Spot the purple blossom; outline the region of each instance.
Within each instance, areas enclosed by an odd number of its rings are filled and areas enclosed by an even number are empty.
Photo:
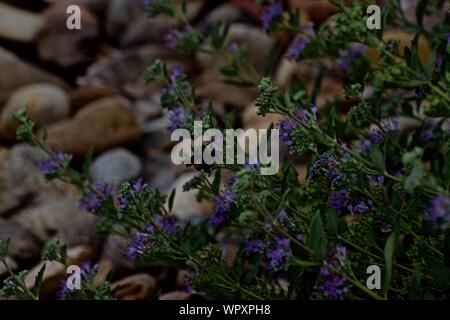
[[[346,51],[344,58],[339,60],[338,65],[338,67],[340,71],[345,73],[348,69],[353,60],[354,60],[365,53],[365,47],[361,44],[357,44],[353,46],[353,47]]]
[[[290,248],[290,240],[287,238],[280,237],[275,239],[275,245],[268,250],[267,253],[268,263],[267,261],[268,270],[271,272],[276,272],[280,270],[285,267],[288,260],[292,255]]]
[[[435,223],[440,226],[443,230],[450,226],[450,199],[447,195],[441,194],[432,199],[431,205],[426,212],[425,219],[428,221]]]
[[[80,209],[93,213],[94,213],[100,208],[102,203],[107,197],[112,195],[112,186],[105,184],[97,186],[95,191],[91,191],[84,195],[80,202]]]
[[[385,179],[384,175],[372,176],[374,175],[367,175],[368,180],[376,187],[382,187],[384,184]]]
[[[131,243],[126,250],[125,254],[128,259],[132,261],[135,261],[138,256],[144,253],[145,248],[148,246],[149,241],[154,233],[153,226],[149,225],[144,228],[144,230],[140,232],[136,232],[133,237]]]
[[[337,245],[327,253],[324,266],[320,269],[320,273],[322,280],[318,288],[322,292],[327,296],[333,298],[340,298],[344,294],[349,290],[345,286],[345,279],[340,275],[335,273],[334,269],[339,269],[344,266],[347,258],[347,252],[346,247],[341,245]]]
[[[230,45],[227,46],[227,50],[230,54],[234,54],[238,52],[240,46],[239,45],[237,42],[234,41],[228,44]]]
[[[310,40],[306,35],[300,34],[295,37],[287,51],[286,55],[285,56],[288,60],[295,61],[299,60],[300,57],[303,51],[307,45],[310,41]]]
[[[176,106],[170,110],[168,116],[169,124],[167,128],[170,133],[171,131],[171,133],[184,124],[186,120],[186,112],[182,107],[178,106]]]
[[[255,239],[253,240],[249,240],[245,241],[245,250],[247,255],[255,254],[257,253],[262,254],[264,251],[264,246],[265,248],[264,242],[263,240]]]
[[[278,221],[282,223],[284,223],[288,220],[288,216],[285,210],[281,210],[278,214],[277,217]]]
[[[420,139],[422,142],[426,142],[430,141],[433,137],[433,131],[436,127],[436,123],[432,120],[428,120],[425,124],[423,129],[421,132]]]
[[[143,178],[137,178],[133,183],[132,185],[133,191],[136,194],[148,189],[149,187],[149,185],[147,183],[143,182]]]
[[[370,152],[372,148],[372,144],[370,140],[366,139],[362,139],[358,141],[358,146],[359,150],[362,155],[368,155]]]
[[[388,233],[392,231],[392,225],[391,223],[383,222],[381,226],[381,228],[380,228],[382,233]]]
[[[98,263],[94,265],[89,262],[83,262],[80,267],[80,271],[81,281],[85,281],[89,279],[91,277],[98,271],[99,267]],[[70,289],[68,285],[67,280],[64,280],[60,282],[60,284],[59,289],[56,294],[59,299],[67,299],[69,295],[75,291],[77,289]]]
[[[347,188],[336,191],[331,195],[330,202],[330,206],[339,212],[343,209],[347,207],[349,199],[350,194],[350,190]]]
[[[446,36],[447,42],[450,42],[450,32],[445,32],[447,33],[444,33],[445,38]]]
[[[367,203],[363,201],[360,201],[355,204],[349,204],[347,208],[352,214],[362,214],[368,211],[369,209],[369,207]]]
[[[164,216],[166,217],[161,217],[155,220],[155,224],[165,232],[166,234],[171,235],[177,232],[180,228],[180,227],[175,218],[170,216]]]
[[[50,157],[45,160],[44,160],[39,164],[39,168],[44,174],[48,174],[52,173],[61,168],[61,164],[57,161],[63,161],[65,157],[63,153],[59,151],[55,151],[53,157]]]
[[[237,199],[237,195],[228,188],[223,192],[215,197],[213,203],[214,213],[210,219],[211,224],[216,227],[220,225],[226,221],[229,211],[232,205]]]
[[[176,29],[173,29],[167,34],[166,39],[166,46],[169,48],[174,50],[177,49],[178,43],[181,38],[187,34],[193,33],[194,32],[192,28],[188,26],[186,26],[186,27],[180,30]]]
[[[291,136],[292,131],[299,127],[299,124],[292,119],[290,118],[287,118],[280,120],[278,124],[279,132],[279,137],[282,143],[290,150],[292,150],[294,143],[293,139]]]
[[[267,7],[263,13],[262,16],[262,23],[264,28],[267,32],[272,30],[271,29],[282,19],[283,14],[283,10],[281,1],[278,0],[273,4]]]
[[[320,170],[324,168],[327,172],[328,170],[329,175],[332,179],[337,178],[339,174],[336,169],[337,165],[338,165],[338,161],[334,155],[328,152],[321,154],[319,158],[319,159],[314,162],[311,167],[310,172],[310,178],[311,178],[316,175],[320,174]]]
[[[378,145],[382,143],[384,139],[384,133],[379,129],[374,129],[369,132],[367,138],[368,136],[368,139],[371,143],[376,144]]]

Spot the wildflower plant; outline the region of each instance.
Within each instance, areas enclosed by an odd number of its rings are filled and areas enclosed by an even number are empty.
[[[261,74],[249,63],[246,45],[226,43],[229,25],[217,25],[209,36],[201,34],[187,22],[185,0],[180,6],[174,1],[144,1],[149,15],[168,15],[178,20],[183,27],[171,34],[170,46],[189,56],[199,52],[226,58],[220,69],[227,83],[258,88],[259,94],[256,104],[260,116],[274,113],[284,117],[278,124],[281,139],[290,154],[309,159],[305,183],[300,183],[289,156],[277,175],[261,176],[257,165],[216,165],[196,167],[198,175],[184,186],[184,190],[197,190],[197,198],[213,202],[212,216],[199,223],[180,223],[171,215],[175,191],[167,195],[151,188],[141,179],[124,183],[118,191],[94,185],[87,178],[89,155],[81,173],[70,166],[71,157],[46,148],[45,134],[37,133],[23,110],[14,116],[19,123],[18,138],[46,151],[50,159],[40,166],[48,179],[57,178],[76,185],[83,191],[82,207],[102,217],[101,231],[118,233],[129,237],[130,245],[124,254],[137,263],[165,263],[191,271],[186,280],[188,289],[215,299],[412,299],[420,298],[450,299],[450,132],[448,128],[450,110],[449,17],[429,30],[423,26],[424,16],[442,9],[443,1],[423,1],[415,22],[407,21],[397,1],[390,1],[384,8],[382,30],[367,30],[364,3],[331,2],[340,9],[338,13],[320,25],[305,24],[297,11],[287,12],[280,1],[257,1],[264,9],[261,24],[265,31],[275,37],[285,33],[292,41],[284,57],[294,61],[312,58],[331,59],[345,82],[344,96],[354,105],[345,113],[336,101],[317,106],[323,72],[318,73],[311,95],[298,80],[289,88],[281,89],[274,85],[269,75],[274,58],[268,57],[268,72]],[[227,129],[233,122],[230,114],[221,122],[209,108],[202,108],[193,84],[178,67],[170,70],[162,60],[157,60],[146,71],[145,82],[161,81],[166,85],[161,96],[161,106],[169,110],[170,131],[182,127],[193,132],[193,120],[202,120],[205,128]],[[386,27],[393,24],[415,35],[410,45],[400,51],[399,41],[383,39]],[[381,288],[372,290],[366,286],[367,266],[379,266],[382,271]],[[419,37],[426,38],[431,52],[424,63],[419,56]],[[222,239],[232,239],[238,245],[237,256],[230,262],[227,256],[227,243]],[[9,288],[21,288],[21,274],[6,284],[2,292],[19,295]],[[413,128],[400,128],[399,119],[410,119],[419,124]],[[366,53],[370,50],[378,54],[380,62],[372,64]]]

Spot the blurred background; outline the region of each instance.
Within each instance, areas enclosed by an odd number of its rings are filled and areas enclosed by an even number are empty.
[[[136,268],[122,255],[128,241],[116,235],[103,237],[96,234],[97,217],[78,209],[79,191],[61,182],[46,183],[37,166],[44,157],[41,152],[17,141],[15,137],[16,126],[10,121],[11,114],[26,105],[29,116],[39,127],[48,126],[48,143],[51,147],[73,155],[77,166],[91,147],[95,153],[90,173],[92,181],[115,185],[141,175],[153,187],[168,193],[173,187],[178,190],[173,212],[181,220],[207,216],[211,211],[211,203],[197,203],[194,193],[182,193],[182,187],[194,174],[189,168],[173,165],[170,159],[171,146],[166,116],[159,103],[160,84],[145,85],[143,79],[144,71],[157,58],[163,59],[171,66],[179,65],[197,87],[197,94],[204,103],[211,101],[219,118],[232,109],[235,114],[235,126],[242,128],[265,128],[279,119],[273,116],[257,117],[253,103],[258,94],[254,89],[241,88],[221,83],[218,68],[220,60],[200,54],[192,57],[183,56],[166,47],[166,36],[171,29],[177,27],[176,21],[167,17],[148,18],[139,0],[10,0],[0,2],[0,239],[11,238],[10,264],[14,270],[31,269],[30,276],[26,278],[31,287],[39,266],[42,247],[56,236],[69,247],[69,263],[76,264],[89,260],[100,264],[99,284],[114,267],[115,296],[120,299],[148,299],[161,289],[163,299],[194,299],[193,295],[183,292],[183,271],[165,267],[151,266]],[[253,0],[218,1],[188,0],[188,15],[192,25],[207,36],[218,22],[233,23],[227,41],[247,44],[251,62],[257,70],[263,71],[266,58],[276,42],[262,30],[260,23],[261,8],[255,5]],[[308,90],[312,88],[315,74],[324,66],[326,72],[318,99],[319,108],[328,101],[337,101],[345,111],[351,103],[342,98],[344,78],[337,72],[334,62],[312,59],[299,63],[288,62],[282,55],[291,40],[281,38],[277,63],[271,72],[276,86],[287,87],[294,76],[302,80]],[[322,0],[289,0],[284,6],[300,8],[302,20],[319,24],[337,12],[336,8]],[[57,263],[49,263],[44,280],[44,297],[52,297],[65,273],[63,266]],[[73,3],[81,7],[81,30],[66,29],[67,7]],[[306,167],[304,159],[293,159],[301,181],[305,178]],[[402,1],[407,17],[412,17],[417,1]],[[395,29],[387,33],[406,42],[411,38]],[[6,270],[0,265],[0,281],[6,277]],[[420,54],[426,55],[427,49],[424,43]]]

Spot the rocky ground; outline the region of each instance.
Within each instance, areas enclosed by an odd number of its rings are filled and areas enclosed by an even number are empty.
[[[77,208],[78,191],[60,182],[46,183],[37,167],[43,156],[39,151],[15,140],[15,126],[10,120],[10,115],[26,104],[32,120],[40,127],[48,126],[48,143],[51,147],[73,155],[79,162],[93,146],[95,154],[90,173],[92,180],[117,185],[133,177],[142,176],[153,186],[166,192],[178,188],[173,212],[182,220],[208,215],[212,204],[196,202],[194,193],[181,193],[181,186],[193,176],[189,169],[173,165],[170,159],[170,138],[166,129],[166,116],[159,105],[159,85],[144,85],[143,72],[156,58],[162,58],[171,66],[179,64],[197,86],[197,94],[205,101],[212,101],[216,113],[220,116],[233,109],[237,115],[236,123],[243,128],[264,128],[278,119],[273,117],[257,118],[253,103],[257,92],[220,83],[216,59],[200,55],[188,58],[166,48],[164,36],[177,22],[165,17],[147,18],[139,1],[123,0],[0,1],[0,238],[12,237],[10,264],[16,270],[31,269],[28,281],[31,286],[39,265],[41,251],[46,242],[56,236],[69,246],[69,263],[79,263],[88,260],[100,263],[99,282],[105,278],[111,268],[115,268],[113,279],[116,297],[120,299],[148,299],[161,289],[161,299],[187,299],[192,297],[181,291],[183,272],[169,268],[149,266],[136,269],[122,254],[128,242],[119,236],[100,237],[96,232],[97,218]],[[248,44],[252,63],[260,70],[274,42],[259,26],[259,9],[251,1],[188,1],[189,18],[197,28],[207,34],[216,22],[234,22],[227,40]],[[287,86],[295,74],[312,87],[318,63],[312,60],[297,64],[290,63],[281,56],[273,72],[274,82],[281,87]],[[287,2],[302,9],[303,19],[319,23],[337,10],[325,1],[292,1]],[[52,263],[46,269],[43,296],[52,296],[65,272],[63,265]],[[342,82],[331,74],[325,78],[318,102],[322,106],[327,99],[341,99]],[[82,30],[69,31],[65,26],[67,17],[66,10],[71,3],[82,7]],[[297,158],[300,180],[304,178],[305,168],[301,160]],[[0,280],[7,273],[0,265]]]

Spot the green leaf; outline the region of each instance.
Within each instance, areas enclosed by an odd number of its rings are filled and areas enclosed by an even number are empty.
[[[39,297],[40,292],[42,284],[42,282],[46,267],[46,263],[43,264],[43,265],[36,276],[35,279],[34,294],[37,296],[35,297]]]
[[[397,241],[399,230],[398,232],[398,228],[396,228],[390,235],[387,240],[385,246],[384,250],[385,268],[385,272],[384,295],[386,299],[389,291],[390,283],[392,275],[392,269],[395,246]]]
[[[1,261],[5,260],[8,254],[9,250],[10,239],[9,238],[5,240],[0,240],[0,261]]]
[[[313,254],[313,259],[319,262],[323,261],[326,253],[326,241],[325,234],[322,221],[321,216],[318,210],[311,221],[310,230],[306,244],[307,247],[312,250]]]
[[[423,18],[426,13],[426,11],[429,0],[420,0],[416,8],[416,19],[418,24],[422,27],[423,27]]]
[[[91,164],[93,156],[93,148],[90,148],[83,163],[82,169],[82,173],[83,177],[88,177],[89,173],[90,164]]]

